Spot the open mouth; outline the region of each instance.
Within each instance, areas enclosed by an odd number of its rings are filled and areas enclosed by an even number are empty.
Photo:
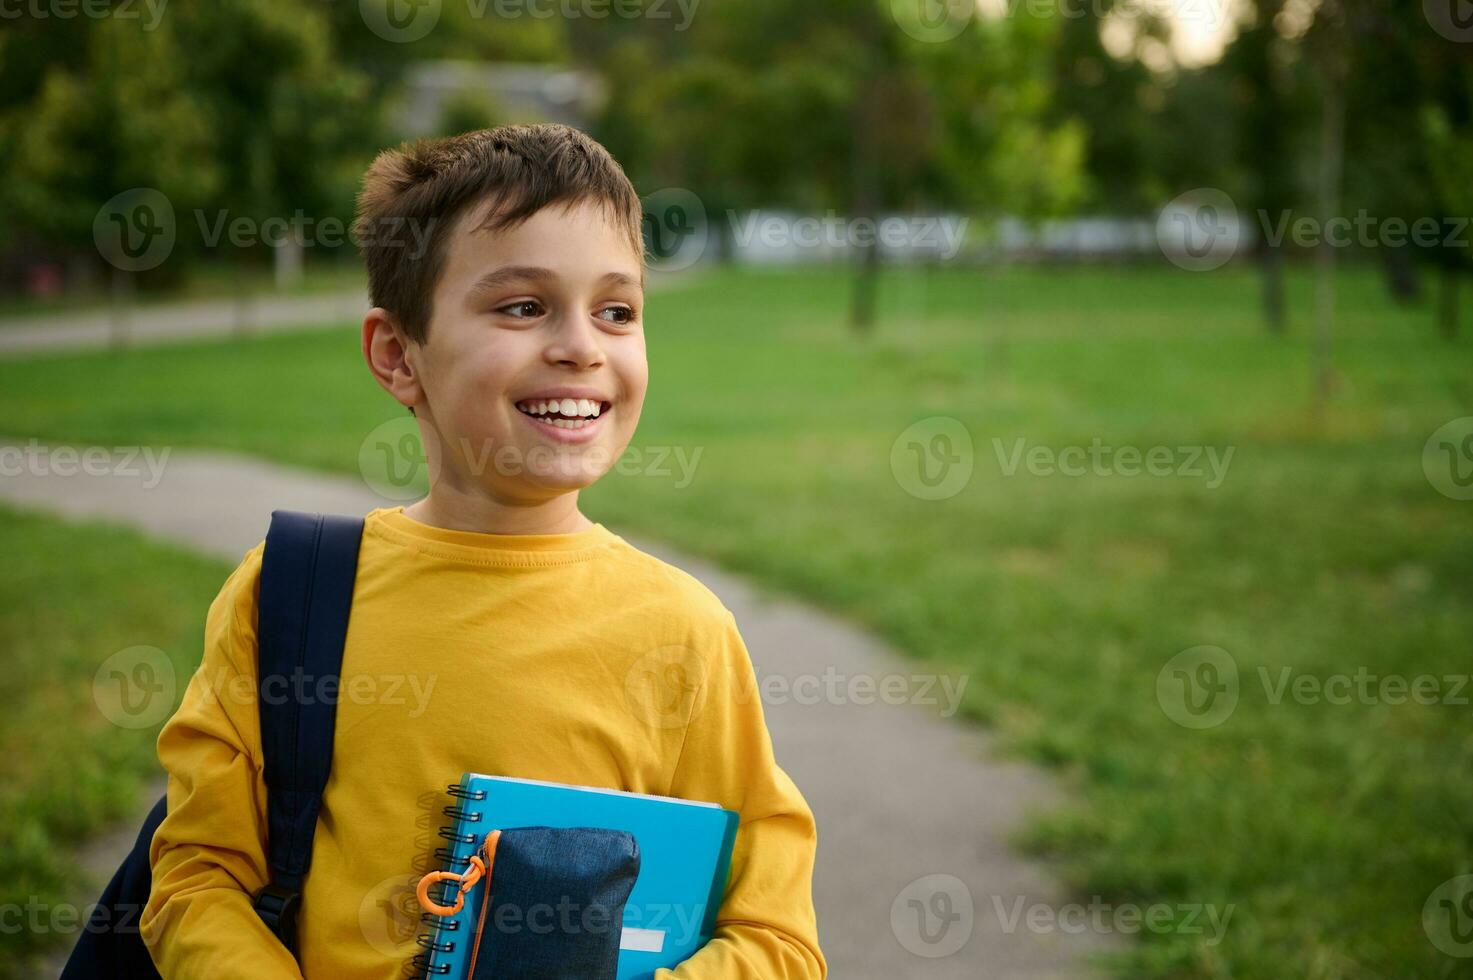
[[[582,429],[594,424],[600,417],[612,407],[610,402],[585,399],[563,398],[562,399],[526,400],[515,403],[517,409],[537,422],[549,426],[573,430]]]

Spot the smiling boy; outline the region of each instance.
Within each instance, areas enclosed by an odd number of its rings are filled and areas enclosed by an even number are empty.
[[[750,660],[731,613],[694,578],[635,549],[578,508],[579,491],[607,473],[634,435],[647,389],[639,199],[621,169],[600,145],[568,126],[506,126],[381,153],[366,174],[359,202],[359,230],[406,222],[428,229],[422,253],[395,246],[396,237],[361,233],[373,304],[362,325],[362,352],[376,381],[415,416],[432,477],[427,497],[407,507],[378,508],[366,516],[342,671],[343,690],[358,680],[410,679],[432,694],[420,705],[389,697],[344,699],[338,703],[333,767],[318,820],[294,959],[257,918],[250,897],[267,882],[260,731],[254,699],[220,695],[222,679],[255,678],[256,601],[263,543],[247,553],[208,612],[203,664],[157,743],[169,777],[169,813],[152,841],[153,893],[142,919],[143,936],[164,978],[388,980],[405,974],[418,924],[408,897],[417,878],[434,867],[441,790],[466,770],[717,802],[741,813],[729,881],[711,942],[662,980],[825,978],[812,901],[816,830],[811,810],[774,758]]]

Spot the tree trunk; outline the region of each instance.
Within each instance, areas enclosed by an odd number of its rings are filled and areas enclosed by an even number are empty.
[[[1323,231],[1339,210],[1341,181],[1343,169],[1345,115],[1344,74],[1340,64],[1334,63],[1344,56],[1341,51],[1332,51],[1329,56],[1333,62],[1323,74],[1324,85],[1319,155],[1319,196],[1322,236],[1317,250],[1315,363],[1317,400],[1323,406],[1333,391],[1332,334],[1335,310],[1335,277],[1337,262],[1336,248]]]
[[[874,326],[879,264],[879,249],[876,243],[871,242],[860,246],[857,261],[851,315],[851,323],[858,334],[867,335],[873,332]]]
[[[233,317],[235,334],[241,336],[249,334],[254,326],[254,298],[243,261],[231,262],[232,272],[234,303]]]
[[[1459,311],[1460,294],[1459,270],[1451,263],[1441,266],[1439,276],[1438,321],[1440,333],[1444,339],[1450,341],[1456,338],[1459,331],[1460,309]]]
[[[1387,278],[1387,287],[1394,301],[1403,306],[1408,306],[1416,303],[1420,296],[1420,285],[1415,264],[1411,250],[1405,246],[1382,248],[1384,270]]]
[[[109,312],[109,335],[111,347],[124,348],[128,343],[131,325],[133,298],[133,281],[130,273],[114,265],[111,272],[111,282]]]
[[[1266,324],[1270,333],[1276,336],[1282,336],[1286,333],[1284,290],[1284,262],[1283,251],[1281,247],[1265,243],[1261,256],[1262,290],[1263,310]]]

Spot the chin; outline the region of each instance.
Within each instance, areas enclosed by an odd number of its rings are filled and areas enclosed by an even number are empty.
[[[609,468],[598,460],[581,456],[563,456],[534,472],[526,472],[523,477],[529,483],[539,487],[564,491],[580,490],[593,484],[606,474]]]

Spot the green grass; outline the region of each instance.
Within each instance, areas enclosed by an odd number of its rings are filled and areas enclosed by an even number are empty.
[[[0,907],[10,910],[0,933],[0,977],[38,976],[28,958],[46,949],[74,942],[93,887],[78,870],[73,849],[82,840],[139,812],[142,787],[161,778],[154,747],[161,721],[154,723],[140,687],[128,704],[139,713],[129,715],[113,694],[111,670],[119,666],[129,678],[135,662],[147,664],[149,685],[165,684],[153,697],[167,695],[166,678],[172,674],[175,696],[167,705],[160,701],[154,715],[176,704],[201,655],[204,614],[229,568],[159,544],[137,534],[101,524],[71,524],[37,514],[0,507],[0,550],[13,559],[0,565],[0,649],[5,650],[5,669],[0,672],[0,794]],[[138,646],[154,648],[140,661],[107,661],[117,653]]]
[[[1420,913],[1431,890],[1473,868],[1473,709],[1459,705],[1272,703],[1257,669],[1308,674],[1466,675],[1473,666],[1473,504],[1439,496],[1422,473],[1422,447],[1434,428],[1473,411],[1473,343],[1434,340],[1429,313],[1392,307],[1373,274],[1350,271],[1341,278],[1336,393],[1321,410],[1313,402],[1308,279],[1290,277],[1291,335],[1275,340],[1259,327],[1251,271],[1190,274],[1137,268],[889,274],[876,335],[858,340],[843,324],[849,281],[840,271],[727,271],[650,298],[647,329],[653,380],[636,445],[702,452],[690,485],[655,473],[611,476],[585,495],[586,511],[608,524],[661,537],[843,612],[941,669],[969,671],[965,714],[992,724],[1010,749],[1053,767],[1077,793],[1078,807],[1036,820],[1022,843],[1059,861],[1083,900],[1233,906],[1223,942],[1185,930],[1142,934],[1115,965],[1125,977],[1352,978],[1452,976],[1473,962],[1445,957],[1424,936]],[[347,330],[0,364],[0,401],[10,433],[92,443],[222,447],[353,473],[361,443],[375,425],[403,415],[369,379]],[[1235,452],[1220,487],[1194,476],[1006,475],[999,460],[1020,438],[1039,446],[1212,447]],[[1176,652],[1205,643],[1229,650],[1242,678],[1238,708],[1220,727],[1197,731],[1175,725],[1157,703],[1157,675]],[[935,415],[959,420],[974,444],[971,482],[948,500],[918,500],[891,473],[892,446],[908,425]]]

